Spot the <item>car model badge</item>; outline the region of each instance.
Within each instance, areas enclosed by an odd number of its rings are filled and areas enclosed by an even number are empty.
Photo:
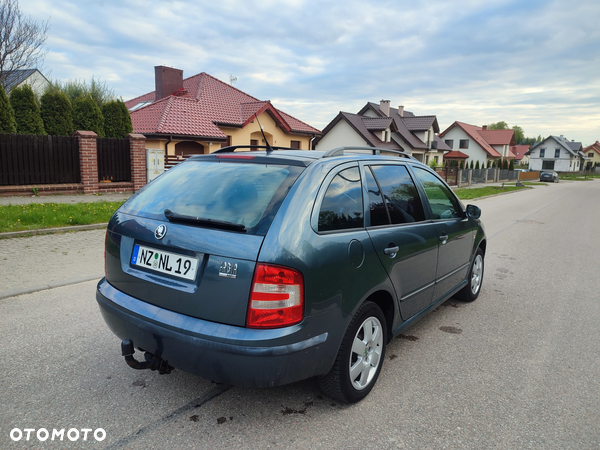
[[[238,265],[234,263],[233,264],[225,261],[224,261],[220,263],[219,272],[219,276],[222,277],[231,278],[235,278],[237,277],[237,273]]]
[[[161,240],[166,234],[167,230],[167,226],[163,224],[160,224],[156,229],[154,234],[155,234],[156,239]]]

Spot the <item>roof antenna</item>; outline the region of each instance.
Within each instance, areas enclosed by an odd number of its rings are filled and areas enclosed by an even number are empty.
[[[258,119],[257,113],[255,111],[255,117],[258,123],[264,140],[266,144],[266,150],[267,154],[273,152],[273,149],[268,142],[262,127]]]

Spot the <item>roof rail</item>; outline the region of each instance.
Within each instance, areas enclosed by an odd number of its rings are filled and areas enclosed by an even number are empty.
[[[333,157],[338,156],[343,156],[346,151],[351,151],[355,150],[362,151],[367,151],[372,152],[372,155],[381,155],[381,152],[385,152],[397,154],[400,156],[420,162],[420,161],[415,158],[411,155],[405,152],[400,151],[391,149],[380,148],[374,147],[351,147],[347,146],[333,149],[326,152],[322,157],[323,158]]]
[[[288,147],[263,146],[255,145],[237,145],[235,146],[230,146],[219,149],[211,153],[229,153],[234,152],[237,148],[256,149],[262,149],[266,150],[269,148],[275,150],[296,150]]]

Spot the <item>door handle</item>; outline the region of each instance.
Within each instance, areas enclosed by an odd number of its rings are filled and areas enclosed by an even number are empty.
[[[446,243],[448,239],[448,235],[446,234],[442,234],[444,235],[440,235],[439,240],[440,238],[441,244],[446,244]]]
[[[391,256],[393,258],[398,251],[399,251],[399,247],[397,246],[393,246],[395,247],[389,247],[384,249],[384,254]]]

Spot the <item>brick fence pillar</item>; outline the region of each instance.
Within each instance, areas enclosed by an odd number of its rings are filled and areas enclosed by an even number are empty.
[[[75,131],[74,136],[78,137],[80,162],[80,176],[84,194],[98,193],[98,175],[97,152],[97,134],[92,131]]]
[[[145,136],[138,134],[130,134],[126,137],[129,139],[130,146],[131,168],[131,180],[134,184],[134,192],[136,192],[142,188],[147,182],[147,172],[146,163]]]

